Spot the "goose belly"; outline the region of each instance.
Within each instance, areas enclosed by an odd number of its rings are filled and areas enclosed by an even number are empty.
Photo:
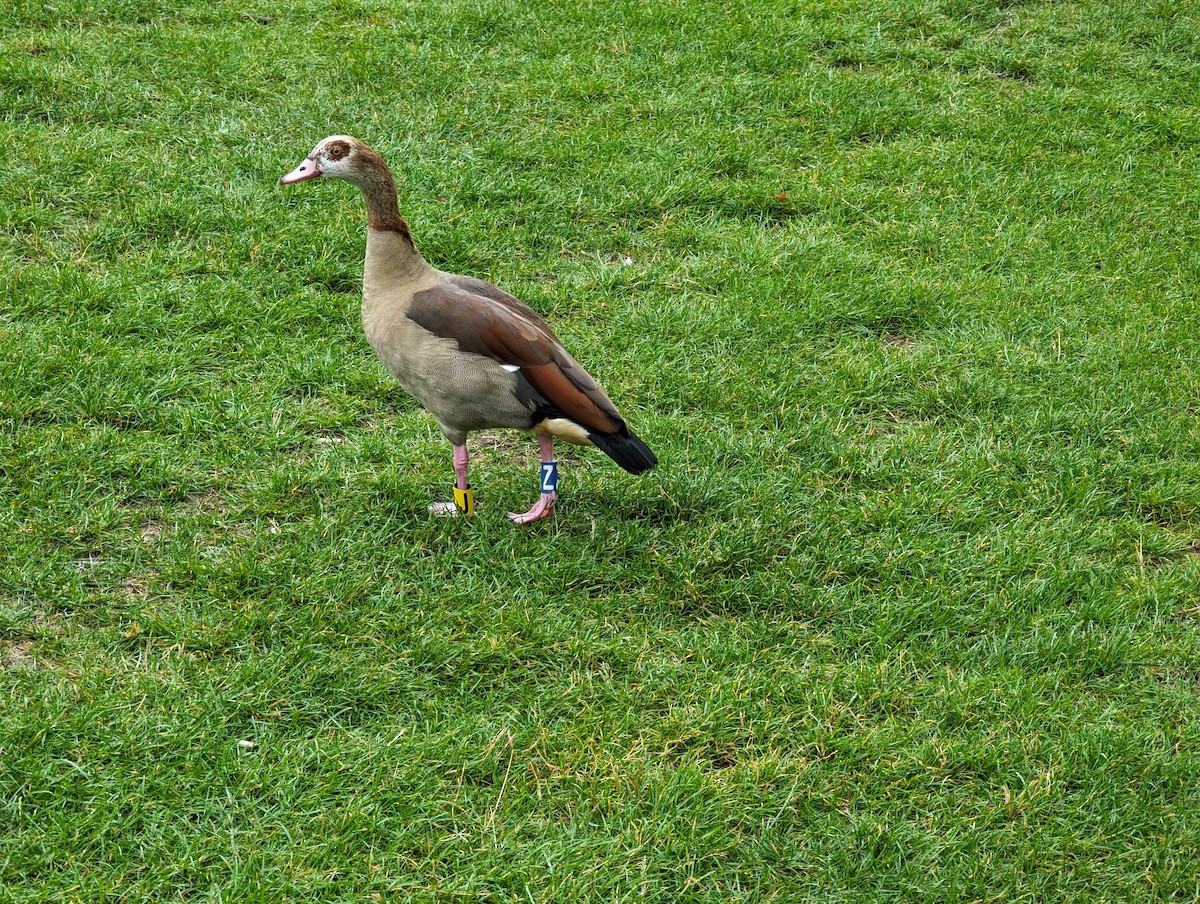
[[[487,428],[506,427],[530,430],[533,424],[533,408],[521,403],[516,394],[517,374],[490,358],[462,352],[454,341],[434,336],[402,315],[363,321],[367,337],[380,362],[420,404],[431,413],[451,442],[463,442],[467,432]]]

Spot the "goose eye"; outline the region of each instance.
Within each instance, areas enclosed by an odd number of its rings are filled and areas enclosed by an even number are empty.
[[[340,145],[333,145],[328,149],[327,153],[330,158],[334,160],[338,160],[345,156],[346,150],[344,146]]]

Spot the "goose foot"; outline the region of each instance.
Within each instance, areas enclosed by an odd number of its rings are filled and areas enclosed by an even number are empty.
[[[537,503],[527,512],[520,514],[509,512],[507,517],[517,524],[528,524],[548,517],[553,514],[557,497],[556,492],[542,493]]]

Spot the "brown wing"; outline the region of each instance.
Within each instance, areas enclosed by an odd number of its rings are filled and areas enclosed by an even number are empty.
[[[517,367],[527,384],[554,409],[587,428],[608,433],[622,430],[624,423],[612,402],[586,371],[567,352],[550,328],[532,309],[509,294],[486,282],[465,277],[452,277],[443,284],[414,294],[407,316],[425,329],[440,337],[451,339],[464,351],[489,357],[503,364]]]
[[[588,374],[578,365],[564,370],[559,362],[531,367],[522,367],[520,373],[534,389],[569,418],[585,427],[610,433],[621,430],[623,423],[612,402]],[[590,386],[581,385],[584,379]]]
[[[553,350],[562,344],[537,314],[514,297],[482,281],[457,278],[441,285],[416,293],[407,316],[437,336],[454,340],[462,350],[487,356],[504,363],[521,367],[545,364],[553,360]]]

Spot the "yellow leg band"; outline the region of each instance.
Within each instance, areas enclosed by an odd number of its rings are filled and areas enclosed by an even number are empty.
[[[456,486],[454,489],[454,498],[455,504],[459,511],[468,516],[473,516],[475,512],[473,489],[469,486],[465,489],[460,489]]]

